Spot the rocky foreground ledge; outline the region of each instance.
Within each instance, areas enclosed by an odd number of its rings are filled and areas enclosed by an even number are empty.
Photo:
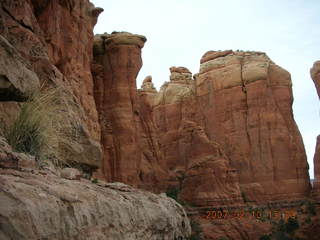
[[[30,172],[0,168],[0,240],[16,239],[23,240],[41,239],[96,240],[100,239],[127,240],[133,239],[160,240],[186,239],[191,233],[190,223],[184,210],[178,203],[162,194],[158,195],[135,189],[121,183],[93,183],[87,179],[73,180],[64,179],[45,171],[36,171]]]

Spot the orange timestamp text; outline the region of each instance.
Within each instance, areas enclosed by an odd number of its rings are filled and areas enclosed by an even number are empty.
[[[209,219],[239,219],[249,217],[253,217],[259,219],[265,218],[274,219],[286,219],[294,217],[298,216],[297,215],[297,211],[292,209],[288,210],[260,210],[262,209],[256,210],[248,210],[242,209],[240,210],[236,210],[232,211],[226,210],[216,210],[206,211],[206,215],[202,215],[202,218]]]

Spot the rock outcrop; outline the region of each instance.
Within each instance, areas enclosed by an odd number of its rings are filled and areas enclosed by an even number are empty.
[[[237,176],[237,171],[231,168],[228,160],[219,144],[209,139],[206,134],[199,120],[199,115],[197,104],[195,82],[190,71],[183,67],[172,67],[171,70],[170,82],[164,84],[154,100],[153,107],[154,120],[158,131],[158,137],[161,151],[163,154],[162,168],[171,170],[171,174],[168,183],[169,188],[177,188],[181,191],[180,198],[184,201],[199,206],[206,206],[230,204],[242,202]]]
[[[316,199],[320,201],[320,134],[317,138],[315,153],[313,161],[314,161],[314,173],[313,192],[312,190],[313,195]],[[320,61],[316,61],[313,66],[310,70],[311,77],[314,82],[319,97],[320,99]]]
[[[170,81],[164,83],[159,92],[155,89],[151,76],[146,77],[138,91],[135,81],[142,65],[141,52],[146,40],[145,36],[123,32],[93,36],[93,28],[102,9],[94,7],[88,0],[40,1],[5,0],[0,3],[0,239],[119,239],[184,239],[190,235],[190,227],[184,210],[175,202],[162,195],[157,195],[134,189],[121,183],[98,183],[102,180],[109,182],[120,182],[156,193],[173,192],[179,200],[187,204],[193,218],[201,222],[205,236],[212,239],[228,234],[229,239],[254,239],[269,231],[270,224],[258,225],[253,217],[241,222],[234,220],[213,224],[199,215],[210,208],[249,208],[254,205],[265,206],[280,206],[284,202],[289,206],[310,194],[308,167],[302,139],[293,117],[292,108],[293,101],[290,74],[274,63],[262,52],[209,51],[200,59],[200,72],[194,75],[185,67],[170,67]],[[75,168],[64,168],[59,178],[56,170],[39,170],[36,166],[36,158],[27,154],[15,153],[3,137],[19,114],[23,103],[31,96],[49,88],[58,88],[60,112],[67,115],[64,119],[70,141],[65,157],[67,165]],[[320,195],[320,142],[319,137],[315,157],[315,178],[313,193],[317,199]],[[320,61],[310,70],[319,95],[320,84]],[[92,178],[93,183],[81,177]]]
[[[230,161],[231,167],[238,170],[241,191],[248,201],[264,202],[298,197],[302,198],[308,195],[310,188],[307,160],[302,139],[293,117],[292,108],[293,99],[292,95],[290,74],[272,62],[264,53],[256,52],[234,52],[230,51],[218,52],[210,51],[203,56],[199,73],[196,79],[196,90],[200,110],[204,117],[204,129],[210,139],[220,143]]]
[[[115,240],[132,239],[158,240],[187,239],[191,232],[189,221],[183,208],[172,199],[162,195],[158,195],[135,189],[121,183],[101,183],[93,184],[89,180],[81,179],[80,181],[63,179],[47,172],[36,172],[32,174],[9,169],[0,169],[0,221],[1,225],[0,232],[0,239],[4,240],[15,239],[61,239],[84,240],[111,239]]]
[[[313,65],[313,66],[310,70],[311,77],[314,82],[315,85],[317,90],[318,95],[320,98],[320,61],[316,61]]]
[[[313,197],[320,201],[320,134],[317,138],[316,147],[313,161],[314,163],[314,177],[312,193]]]
[[[70,144],[68,161],[83,164],[92,168],[100,168],[102,154],[100,146],[100,127],[93,95],[93,83],[90,66],[92,60],[93,28],[102,9],[96,8],[88,0],[72,1],[68,0],[62,1],[49,0],[45,1],[36,0],[32,1],[7,1],[0,1],[0,49],[1,53],[0,62],[0,101],[6,101],[0,103],[0,129],[8,129],[19,113],[21,107],[15,101],[23,101],[42,86],[42,90],[48,87],[56,87],[61,90],[61,108],[68,112],[68,120],[70,124],[69,134],[75,140]]]
[[[102,130],[101,142],[104,150],[103,171],[108,180],[117,181],[131,184],[136,186],[139,182],[138,175],[138,169],[140,158],[140,150],[138,146],[138,115],[136,78],[141,67],[142,67],[141,50],[146,40],[145,36],[131,34],[124,32],[113,32],[115,33],[96,36],[94,47],[94,62],[92,65],[92,69],[94,77],[95,95],[100,123]]]
[[[0,59],[0,101],[22,101],[32,94],[34,90],[40,87],[40,83],[38,77],[32,70],[30,65],[21,56],[17,51],[4,37],[0,35],[0,53],[2,57]]]

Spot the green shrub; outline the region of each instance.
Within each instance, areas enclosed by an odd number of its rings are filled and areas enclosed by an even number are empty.
[[[248,200],[246,194],[243,192],[241,192],[241,195],[245,204],[246,202],[247,204]]]
[[[97,184],[98,183],[98,179],[95,178],[91,180],[92,183]]]
[[[36,157],[39,164],[40,164],[47,160],[52,161],[55,166],[63,162],[64,153],[61,146],[64,144],[68,145],[69,141],[64,131],[68,127],[67,118],[63,120],[65,111],[61,110],[61,106],[58,88],[52,88],[41,92],[34,93],[26,102],[22,103],[20,112],[18,116],[11,126],[10,125],[5,134],[8,142],[12,147],[14,151],[27,153]]]
[[[166,193],[167,196],[173,199],[178,202],[178,196],[180,192],[180,189],[179,189],[175,187],[172,187],[168,189]]]
[[[188,239],[191,240],[201,240],[202,229],[199,223],[200,222],[198,222],[193,219],[191,219],[190,223],[192,231],[192,234],[190,238]]]
[[[259,240],[271,240],[271,236],[269,235],[264,235],[260,237]]]
[[[286,225],[285,223],[286,232],[288,233],[292,233],[299,228],[299,223],[297,219],[295,218],[290,217],[287,221]]]
[[[306,205],[307,212],[313,216],[317,215],[316,214],[316,207],[314,203],[315,202],[308,201],[307,200]]]

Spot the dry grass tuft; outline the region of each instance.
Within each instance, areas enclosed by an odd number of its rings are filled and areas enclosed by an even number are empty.
[[[35,156],[40,166],[48,161],[52,162],[56,166],[61,166],[61,164],[65,163],[66,155],[65,157],[67,146],[71,143],[67,133],[70,128],[70,124],[68,120],[68,112],[62,107],[60,89],[58,88],[50,88],[45,90],[34,93],[26,102],[22,104],[20,113],[17,118],[9,128],[5,134],[9,144],[10,144],[15,151],[27,153]]]

